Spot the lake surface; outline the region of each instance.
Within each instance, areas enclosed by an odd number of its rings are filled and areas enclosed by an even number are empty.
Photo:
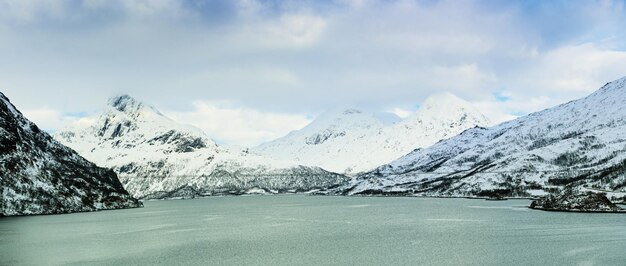
[[[626,265],[626,214],[588,214],[535,211],[527,208],[528,200],[491,201],[462,199],[368,197],[316,197],[292,195],[279,196],[216,197],[191,200],[147,201],[146,208],[61,215],[1,218],[0,223],[0,265],[46,265],[51,264],[98,265],[153,264],[170,265],[192,264],[211,265],[268,265],[321,264],[360,265],[367,264],[390,265],[402,264],[419,265]]]

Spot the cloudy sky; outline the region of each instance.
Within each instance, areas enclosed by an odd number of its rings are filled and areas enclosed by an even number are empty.
[[[127,93],[156,107],[177,120],[199,126],[220,143],[250,145],[275,138],[302,127],[317,115],[330,108],[357,107],[376,112],[393,111],[401,115],[413,112],[428,95],[447,90],[473,103],[496,123],[587,95],[605,83],[626,75],[626,3],[622,1],[408,1],[379,0],[291,1],[230,0],[198,1],[153,0],[149,1],[113,0],[0,0],[0,89],[32,120],[46,130],[53,131],[78,118],[99,111],[110,96]]]

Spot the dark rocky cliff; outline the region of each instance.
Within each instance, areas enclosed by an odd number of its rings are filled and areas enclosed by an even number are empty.
[[[0,92],[0,216],[50,214],[91,211],[122,208],[141,207],[142,203],[130,196],[118,179],[116,174],[111,170],[99,167],[80,156],[73,150],[59,143],[28,120],[16,109],[4,95]]]

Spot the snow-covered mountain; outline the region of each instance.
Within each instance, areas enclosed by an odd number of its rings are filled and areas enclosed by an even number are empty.
[[[378,166],[388,163],[416,149],[429,146],[440,140],[454,136],[469,128],[489,125],[488,120],[469,103],[449,93],[444,93],[430,96],[418,111],[403,120],[393,123],[384,122],[379,116],[354,109],[331,111],[323,114],[303,129],[291,132],[286,136],[270,142],[254,147],[251,151],[269,157],[282,160],[292,160],[305,165],[316,165],[332,171],[346,173],[354,173],[371,170]]]
[[[326,171],[318,167],[307,167],[265,158],[257,155],[249,154],[247,150],[233,151],[218,146],[202,131],[194,127],[180,124],[168,118],[154,108],[125,95],[110,99],[105,109],[101,114],[81,119],[68,127],[57,132],[54,136],[57,140],[74,149],[87,158],[102,166],[113,168],[118,174],[125,188],[134,196],[138,198],[191,197],[198,195],[237,194],[258,192],[263,193],[275,193],[293,191],[306,191],[339,185],[346,181],[347,177]]]
[[[590,96],[488,128],[476,128],[467,130],[458,136],[445,140],[425,149],[416,150],[401,158],[358,177],[351,185],[339,190],[345,194],[394,194],[448,196],[520,196],[541,195],[566,185],[573,187],[626,193],[626,77],[607,84]],[[621,193],[608,193],[616,195]]]
[[[0,94],[0,216],[64,213],[135,207],[140,207],[141,203],[130,196],[122,186],[114,172],[108,169],[100,168],[86,160],[71,149],[62,145],[23,116],[1,92]]]

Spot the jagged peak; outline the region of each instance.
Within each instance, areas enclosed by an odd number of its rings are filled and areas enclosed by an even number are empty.
[[[17,109],[5,95],[1,92],[0,93],[0,103],[4,104],[9,111],[11,112],[14,117],[23,117],[22,113],[18,110]]]
[[[4,102],[4,104],[9,105],[11,104],[10,100],[1,92],[0,93],[0,101]]]
[[[158,110],[151,106],[146,105],[127,94],[122,94],[109,98],[108,102],[108,106],[113,108],[118,111],[121,112],[133,115],[135,115],[141,110],[146,108],[157,114],[162,115]]]
[[[109,98],[108,103],[108,105],[122,112],[123,112],[131,108],[134,108],[142,106],[143,104],[129,95],[127,94],[122,94]]]

